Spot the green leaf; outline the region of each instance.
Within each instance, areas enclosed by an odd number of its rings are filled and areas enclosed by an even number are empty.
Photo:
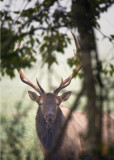
[[[110,68],[113,70],[114,69],[114,65],[110,64]]]
[[[114,72],[113,70],[111,70],[109,71],[110,75],[111,76],[112,76]]]
[[[114,39],[114,35],[110,35],[112,39]]]
[[[44,43],[40,48],[40,52],[44,52],[44,51],[46,47],[46,43]]]

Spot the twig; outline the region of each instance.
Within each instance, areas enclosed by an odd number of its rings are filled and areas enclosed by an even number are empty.
[[[95,29],[104,37],[102,38],[107,38],[110,42],[111,37],[104,34],[100,29],[96,28]],[[112,41],[111,42],[114,46],[114,43]]]

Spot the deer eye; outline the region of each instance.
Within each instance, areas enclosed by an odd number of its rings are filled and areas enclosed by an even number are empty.
[[[40,101],[39,106],[41,106],[45,103],[41,103]]]
[[[55,104],[58,106],[61,104],[59,103]]]

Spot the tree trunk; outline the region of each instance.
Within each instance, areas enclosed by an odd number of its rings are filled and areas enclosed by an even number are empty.
[[[74,0],[72,5],[73,17],[75,17],[75,21],[80,37],[80,44],[82,60],[82,65],[84,73],[84,83],[86,92],[87,102],[86,111],[87,109],[88,127],[88,137],[89,147],[88,149],[92,152],[97,148],[98,142],[99,141],[100,143],[101,139],[101,118],[102,108],[99,113],[99,106],[101,103],[100,102],[98,106],[97,104],[97,98],[98,98],[96,94],[95,82],[96,72],[95,74],[93,73],[92,60],[93,54],[94,56],[94,60],[96,63],[94,64],[97,64],[97,60],[98,60],[96,47],[94,30],[93,29],[92,18],[93,18],[91,14],[91,8],[90,4],[91,2],[83,0],[78,0],[76,1]],[[96,127],[96,122],[98,125],[98,130]],[[96,66],[95,66],[96,68],[98,67]]]

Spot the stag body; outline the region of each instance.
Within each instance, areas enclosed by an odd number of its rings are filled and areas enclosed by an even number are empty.
[[[49,151],[50,151],[55,144],[56,140],[58,137],[58,133],[60,132],[61,128],[64,124],[65,121],[67,117],[68,112],[69,112],[68,108],[62,105],[60,105],[61,102],[67,100],[70,96],[71,92],[67,92],[65,93],[61,96],[57,96],[51,93],[48,93],[40,97],[34,93],[30,91],[29,90],[29,95],[32,100],[36,101],[39,105],[39,106],[36,117],[36,127],[37,133],[39,140],[40,146],[46,160],[46,156],[48,152]],[[77,131],[76,124],[76,120],[75,122],[73,117],[72,117],[59,144],[53,154],[52,153],[49,159],[52,160],[52,159],[57,160],[66,160],[70,159],[74,160],[77,159],[81,151],[81,147],[79,135]]]

